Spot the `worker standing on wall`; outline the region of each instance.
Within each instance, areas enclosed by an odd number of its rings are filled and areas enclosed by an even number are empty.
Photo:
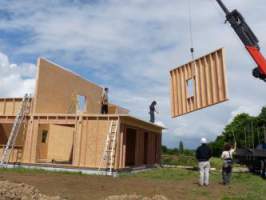
[[[108,88],[104,88],[101,98],[101,114],[108,114],[108,93],[109,89]]]
[[[152,123],[156,122],[155,121],[155,113],[158,113],[156,114],[160,113],[158,112],[156,107],[157,103],[156,101],[153,101],[149,107],[150,121]]]
[[[196,151],[196,157],[198,161],[198,165],[200,173],[200,177],[199,182],[200,186],[208,186],[209,184],[209,178],[210,164],[209,159],[211,158],[212,154],[210,147],[207,144],[207,140],[206,138],[202,138],[201,141],[201,146],[198,147]]]

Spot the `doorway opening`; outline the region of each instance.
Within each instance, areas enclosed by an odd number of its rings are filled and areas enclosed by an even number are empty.
[[[144,134],[144,164],[147,165],[148,163],[148,134],[146,131]]]
[[[128,166],[134,166],[135,164],[135,159],[136,143],[136,131],[135,129],[127,128],[126,131],[126,152],[125,165]]]

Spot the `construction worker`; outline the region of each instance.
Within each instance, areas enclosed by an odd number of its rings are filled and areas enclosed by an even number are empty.
[[[155,121],[155,112],[158,114],[159,113],[156,108],[157,102],[155,101],[153,101],[149,107],[150,121],[152,123],[156,122]]]
[[[101,98],[101,114],[108,114],[108,94],[109,90],[108,88],[104,88]]]
[[[236,142],[233,149],[230,144],[225,144],[224,147],[224,151],[222,152],[221,159],[223,160],[222,175],[223,180],[223,184],[226,185],[230,183],[231,176],[232,176],[233,158],[233,154],[236,150]]]
[[[196,151],[196,158],[198,161],[198,165],[200,174],[199,183],[200,186],[208,186],[209,184],[209,178],[210,164],[209,159],[211,158],[212,154],[210,147],[207,144],[207,139],[205,138],[201,138],[201,146],[198,147]]]

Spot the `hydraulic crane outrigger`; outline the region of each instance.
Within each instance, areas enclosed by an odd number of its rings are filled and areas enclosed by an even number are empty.
[[[228,21],[245,46],[247,50],[251,56],[258,66],[258,67],[253,70],[253,76],[260,79],[264,81],[266,81],[266,60],[265,58],[260,51],[259,42],[259,41],[249,26],[246,22],[244,18],[238,10],[234,10],[230,12],[228,9],[221,0],[216,0],[225,13],[226,15],[226,22]]]

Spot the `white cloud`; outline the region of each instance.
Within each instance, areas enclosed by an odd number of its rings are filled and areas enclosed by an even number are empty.
[[[0,97],[21,97],[26,93],[33,93],[35,81],[34,76],[35,78],[35,65],[31,64],[24,63],[20,65],[10,63],[9,59],[8,59],[7,55],[4,54],[0,52],[0,84]]]
[[[174,119],[170,118],[169,81],[169,69],[187,62],[190,58],[189,50],[188,17],[188,5],[186,1],[158,0],[133,0],[123,1],[119,0],[99,1],[92,3],[83,3],[86,1],[42,0],[29,0],[21,1],[12,0],[0,2],[0,8],[10,13],[10,17],[0,19],[0,30],[21,32],[26,31],[30,33],[29,37],[22,37],[23,44],[16,47],[16,51],[12,53],[12,57],[27,55],[33,56],[38,55],[46,57],[63,66],[72,67],[74,71],[79,70],[84,73],[82,75],[110,88],[111,99],[115,102],[130,109],[132,114],[148,120],[148,107],[151,101],[158,100],[160,113],[157,117],[168,128],[163,141],[171,146],[178,145],[177,139],[184,140],[185,145],[196,146],[201,136],[213,139],[222,132],[224,125],[238,113],[243,111],[252,114],[258,113],[259,108],[265,104],[265,83],[255,79],[251,75],[251,70],[255,66],[229,24],[224,25],[224,16],[215,2],[192,0],[193,17],[193,33],[195,45],[196,55],[199,56],[220,47],[225,46],[227,54],[228,77],[230,100],[229,102]],[[231,8],[238,8],[246,18],[261,40],[262,49],[266,52],[266,41],[263,37],[266,33],[264,5],[261,0],[246,1],[240,0],[230,1],[223,1]],[[25,77],[28,73],[33,74],[35,67],[31,66],[15,65],[16,71],[12,70],[8,61],[6,67],[8,76],[0,76],[6,88],[14,88],[13,82],[17,82],[21,91],[31,90],[33,83],[33,76]],[[9,90],[1,89],[1,94],[12,95]],[[7,40],[4,45],[9,45]],[[6,62],[4,57],[2,62]]]

